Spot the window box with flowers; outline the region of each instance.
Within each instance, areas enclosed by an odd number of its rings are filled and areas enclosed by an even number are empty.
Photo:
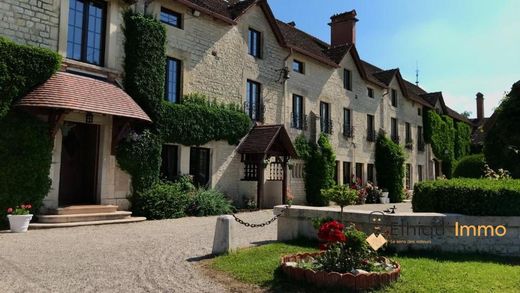
[[[31,222],[33,216],[30,212],[32,205],[28,204],[25,205],[21,205],[14,208],[8,208],[7,210],[10,227],[11,232],[16,233],[23,233],[27,232],[29,226],[30,220]]]

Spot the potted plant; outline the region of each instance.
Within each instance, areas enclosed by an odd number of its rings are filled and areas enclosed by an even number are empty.
[[[25,205],[21,205],[14,208],[8,208],[7,212],[8,214],[8,219],[10,224],[10,228],[11,232],[18,233],[24,233],[28,231],[29,224],[32,219],[33,215],[29,213],[32,207],[29,203]]]
[[[388,189],[384,188],[382,194],[382,196],[380,198],[380,202],[385,204],[388,203],[389,203],[389,193]]]
[[[337,185],[329,189],[322,190],[322,195],[329,200],[334,202],[340,206],[341,213],[340,216],[342,220],[343,214],[343,210],[345,206],[351,205],[355,204],[358,197],[358,192],[352,189],[345,185]]]

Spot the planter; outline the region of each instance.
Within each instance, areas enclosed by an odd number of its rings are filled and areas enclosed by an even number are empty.
[[[380,202],[384,204],[386,204],[390,203],[389,199],[388,195],[389,197],[389,192],[383,192],[383,194],[380,198]]]
[[[281,268],[285,275],[295,281],[304,281],[319,287],[331,287],[340,289],[357,290],[367,290],[388,285],[392,282],[396,281],[400,276],[400,267],[399,263],[391,262],[397,267],[393,270],[388,272],[378,272],[360,273],[355,275],[351,273],[344,273],[316,271],[309,269],[301,268],[297,267],[297,263],[302,260],[308,260],[316,257],[321,254],[319,253],[308,253],[291,255],[285,256],[281,258]]]
[[[10,228],[11,232],[16,233],[23,233],[27,232],[29,225],[30,221],[31,221],[33,216],[34,215],[31,214],[27,215],[8,215],[8,219],[10,224]]]

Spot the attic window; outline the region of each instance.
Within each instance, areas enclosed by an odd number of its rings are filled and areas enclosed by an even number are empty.
[[[294,72],[298,72],[299,73],[304,74],[304,63],[300,61],[295,59],[293,62],[292,68]]]
[[[255,30],[250,28],[249,30],[248,39],[249,50],[249,54],[257,58],[262,58],[262,39],[261,32]]]
[[[368,97],[373,98],[374,98],[374,90],[372,88],[368,87],[367,86],[367,91]]]
[[[160,17],[160,21],[164,23],[180,29],[182,29],[182,15],[176,12],[169,10],[165,8],[161,8]]]
[[[418,116],[422,116],[422,109],[420,108],[418,108]]]
[[[394,89],[392,89],[391,94],[391,100],[392,98],[391,102],[393,107],[397,107],[398,106],[398,102],[397,91]]]
[[[344,69],[344,88],[350,91],[352,90],[352,75],[350,70],[346,69]]]

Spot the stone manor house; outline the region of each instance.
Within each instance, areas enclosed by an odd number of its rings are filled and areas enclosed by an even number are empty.
[[[190,173],[199,184],[217,188],[240,204],[255,199],[261,184],[263,196],[262,207],[271,207],[282,202],[282,184],[287,184],[297,203],[305,203],[302,160],[291,159],[288,167],[273,158],[263,169],[257,170],[243,159],[247,149],[263,148],[267,152],[275,143],[291,151],[293,141],[300,133],[313,140],[322,132],[329,134],[337,157],[336,179],[339,184],[347,183],[353,174],[365,181],[375,181],[375,135],[381,128],[408,152],[406,164],[406,186],[411,189],[415,182],[435,178],[441,174],[439,162],[423,139],[422,116],[426,109],[434,109],[459,121],[469,122],[445,104],[441,92],[429,92],[403,79],[398,69],[383,69],[364,61],[356,48],[356,11],[352,11],[331,16],[331,44],[327,43],[300,30],[295,23],[286,23],[276,19],[266,0],[139,0],[3,0],[0,4],[0,34],[18,43],[46,47],[58,52],[65,58],[61,71],[18,102],[20,107],[45,109],[50,121],[57,124],[51,172],[52,188],[44,203],[49,209],[71,204],[102,204],[116,205],[123,210],[128,208],[127,196],[130,192],[130,177],[118,168],[114,154],[114,147],[123,119],[151,120],[121,88],[124,54],[122,24],[122,12],[129,7],[156,16],[167,29],[166,100],[176,104],[187,93],[202,93],[219,101],[240,104],[258,125],[239,147],[219,140],[200,146],[189,146],[168,144],[163,147],[163,173],[166,178]]]

